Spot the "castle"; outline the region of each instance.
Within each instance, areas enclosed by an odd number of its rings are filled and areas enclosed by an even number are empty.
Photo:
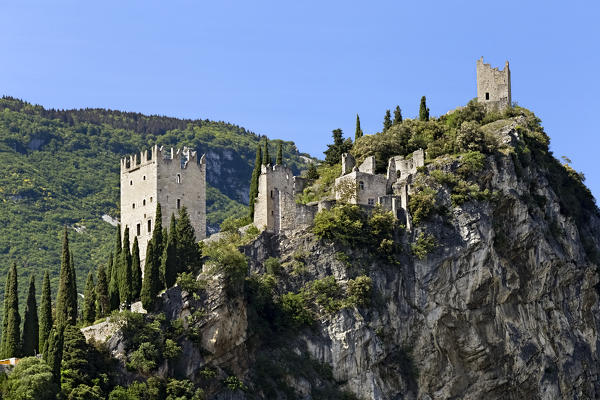
[[[154,145],[150,150],[121,159],[120,176],[121,198],[121,229],[123,233],[128,226],[131,243],[137,236],[140,252],[140,258],[143,266],[146,254],[147,244],[152,236],[156,212],[157,202],[161,205],[163,227],[168,227],[172,213],[176,215],[181,207],[186,206],[197,239],[200,240],[206,237],[206,159],[204,155],[198,160],[196,152],[186,148],[176,150],[172,148],[168,149]]]
[[[477,96],[478,102],[482,103],[489,108],[499,110],[511,106],[512,102],[511,95],[511,75],[508,60],[505,64],[504,71],[497,68],[492,68],[490,64],[485,64],[482,56],[477,62],[476,68],[477,86]]]

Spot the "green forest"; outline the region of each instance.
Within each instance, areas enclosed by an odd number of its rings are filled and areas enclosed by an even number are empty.
[[[156,144],[168,147],[188,146],[207,155],[207,222],[209,232],[215,231],[227,215],[241,216],[246,214],[250,179],[256,152],[261,136],[236,125],[220,121],[181,119],[102,109],[52,110],[10,97],[2,97],[0,101],[0,235],[0,280],[4,281],[11,262],[17,262],[20,285],[18,289],[20,304],[24,304],[28,275],[34,273],[39,289],[43,271],[48,268],[53,294],[57,289],[63,226],[67,226],[70,233],[78,291],[82,293],[88,271],[107,261],[106,256],[111,250],[114,227],[101,219],[104,214],[119,219],[119,159]],[[286,163],[298,173],[305,165],[294,143],[271,139],[272,155],[281,143]],[[0,287],[0,296],[4,296],[4,287]]]

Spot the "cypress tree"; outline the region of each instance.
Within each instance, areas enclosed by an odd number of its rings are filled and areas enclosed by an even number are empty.
[[[153,242],[150,240],[147,247],[144,272],[143,283],[142,281],[141,299],[143,307],[148,311],[152,311],[156,300],[156,297],[160,290],[161,284],[159,277],[160,271],[156,266],[158,265],[157,259],[157,255],[155,254]]]
[[[133,243],[132,250],[131,258],[132,260],[131,264],[132,284],[132,301],[139,298],[141,289],[142,281],[142,274],[140,262],[139,248],[137,236],[136,236]]]
[[[52,369],[54,381],[60,388],[61,374],[61,365],[63,353],[63,339],[64,325],[59,325],[52,328],[50,333],[44,350],[43,359]]]
[[[75,269],[73,252],[70,250],[70,266],[71,282],[74,282],[70,287],[69,296],[71,305],[72,305],[70,317],[74,324],[75,324],[78,318],[78,299],[77,290],[76,273]]]
[[[83,317],[84,323],[89,324],[93,324],[96,318],[96,301],[95,286],[93,278],[93,271],[90,270],[87,277],[85,289],[84,294]]]
[[[96,296],[96,318],[101,318],[107,315],[110,311],[110,304],[108,292],[108,284],[107,277],[105,272],[105,268],[102,263],[98,268],[97,277],[96,290],[95,288]]]
[[[177,277],[177,236],[176,221],[174,215],[171,216],[170,230],[168,236],[166,245],[163,253],[161,267],[161,273],[164,277],[163,280],[165,288],[168,288],[174,285]]]
[[[390,110],[388,109],[385,114],[383,125],[383,130],[384,132],[388,130],[392,125],[391,116]]]
[[[108,291],[110,310],[111,311],[119,309],[120,301],[119,289],[118,280],[118,266],[121,262],[116,262],[119,260],[115,254],[114,261],[110,264],[112,264],[111,273],[111,278],[109,282]]]
[[[325,163],[332,165],[339,163],[341,158],[342,154],[349,152],[352,148],[353,144],[351,138],[343,139],[343,131],[340,129],[334,129],[332,132],[333,144],[327,145],[328,149],[324,152],[325,156]]]
[[[190,268],[193,272],[198,265],[200,258],[198,242],[196,240],[194,228],[193,228],[185,206],[180,208],[178,217],[176,223],[176,236],[178,273],[190,270]]]
[[[271,160],[272,161],[270,157],[269,152],[268,138],[265,136],[264,140],[264,144],[263,155],[262,164],[265,165],[271,164]]]
[[[421,121],[429,121],[429,108],[427,108],[426,101],[426,97],[422,96],[420,104],[419,119]]]
[[[21,352],[22,356],[34,356],[38,353],[39,337],[39,326],[37,305],[36,298],[35,280],[33,275],[31,275],[30,279],[24,316],[24,320],[22,336],[22,350]]]
[[[107,285],[110,283],[112,270],[114,256],[112,252],[111,251],[108,262],[108,266],[105,272]]]
[[[399,106],[397,105],[394,112],[394,116],[393,125],[396,125],[402,123],[402,119],[403,121],[401,110]]]
[[[72,294],[74,286],[74,282],[72,281],[74,274],[71,269],[70,262],[71,258],[70,255],[67,229],[65,226],[62,249],[61,266],[59,280],[59,285],[56,306],[56,321],[58,325],[71,324],[76,324],[77,308],[77,303],[73,304],[73,298]]]
[[[20,350],[20,327],[21,319],[18,310],[18,280],[16,268],[16,264],[13,263],[10,268],[7,277],[4,306],[5,306],[3,320],[2,345],[2,354],[1,358],[7,358],[19,356]]]
[[[261,172],[261,167],[262,153],[260,144],[257,146],[255,162],[250,184],[249,197],[250,218],[253,219],[254,215],[254,210],[256,198],[258,194],[258,187],[259,179]]]
[[[363,132],[361,128],[359,115],[357,113],[356,118],[356,122],[355,137],[355,141],[359,139],[359,138],[363,136]]]
[[[278,165],[283,165],[283,158],[282,143],[280,142],[279,141],[278,145],[276,163]]]
[[[152,233],[152,238],[150,239],[154,242],[155,250],[156,254],[161,255],[163,250],[164,244],[165,239],[166,241],[166,236],[163,236],[162,217],[162,213],[161,206],[159,202],[157,202],[156,215],[155,213],[154,229]]]
[[[39,314],[39,352],[42,352],[44,348],[53,325],[52,316],[51,291],[49,275],[48,270],[45,270],[42,286],[42,293]]]
[[[132,262],[130,250],[129,231],[127,226],[124,231],[123,242],[123,247],[121,253],[121,258],[120,273],[118,277],[120,300],[120,302],[129,305],[131,301],[132,289],[132,274],[131,272]]]

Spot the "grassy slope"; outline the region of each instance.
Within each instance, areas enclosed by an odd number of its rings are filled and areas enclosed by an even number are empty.
[[[76,265],[78,288],[82,293],[87,272],[105,260],[113,245],[114,228],[100,218],[104,213],[119,218],[119,158],[156,143],[167,146],[190,146],[202,152],[212,152],[206,174],[210,185],[207,192],[208,224],[215,227],[228,215],[242,215],[246,209],[243,193],[247,189],[259,136],[240,127],[222,122],[184,120],[98,109],[57,111],[44,109],[12,98],[1,98],[0,105],[0,298],[3,297],[5,276],[8,266],[14,261],[18,263],[20,303],[22,309],[28,276],[31,272],[36,275],[39,293],[43,270],[49,268],[55,296],[59,270],[61,229],[64,225],[68,225]],[[304,165],[293,142],[283,142],[286,161],[296,172]],[[271,147],[271,155],[276,153],[275,141]],[[77,233],[74,227],[86,227]]]

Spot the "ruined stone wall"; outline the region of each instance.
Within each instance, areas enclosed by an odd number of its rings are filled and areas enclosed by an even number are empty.
[[[501,109],[511,105],[511,79],[509,65],[507,60],[503,71],[496,68],[492,68],[490,64],[485,64],[482,57],[477,62],[476,70],[477,76],[477,94],[478,102],[485,104],[487,108]]]
[[[356,185],[356,197],[350,199],[350,203],[368,205],[371,199],[373,206],[377,201],[378,197],[382,196],[387,194],[387,178],[385,175],[373,174],[357,171],[353,171],[336,179],[335,183],[336,188],[348,185]],[[340,200],[342,196],[339,190],[336,190],[336,200]]]
[[[261,168],[261,175],[259,176],[258,195],[255,203],[254,220],[254,224],[260,229],[265,228],[270,231],[280,232],[280,230],[293,229],[296,216],[295,213],[296,209],[295,198],[295,180],[292,171],[288,167],[281,165],[263,165]],[[298,182],[299,186],[303,183]]]

